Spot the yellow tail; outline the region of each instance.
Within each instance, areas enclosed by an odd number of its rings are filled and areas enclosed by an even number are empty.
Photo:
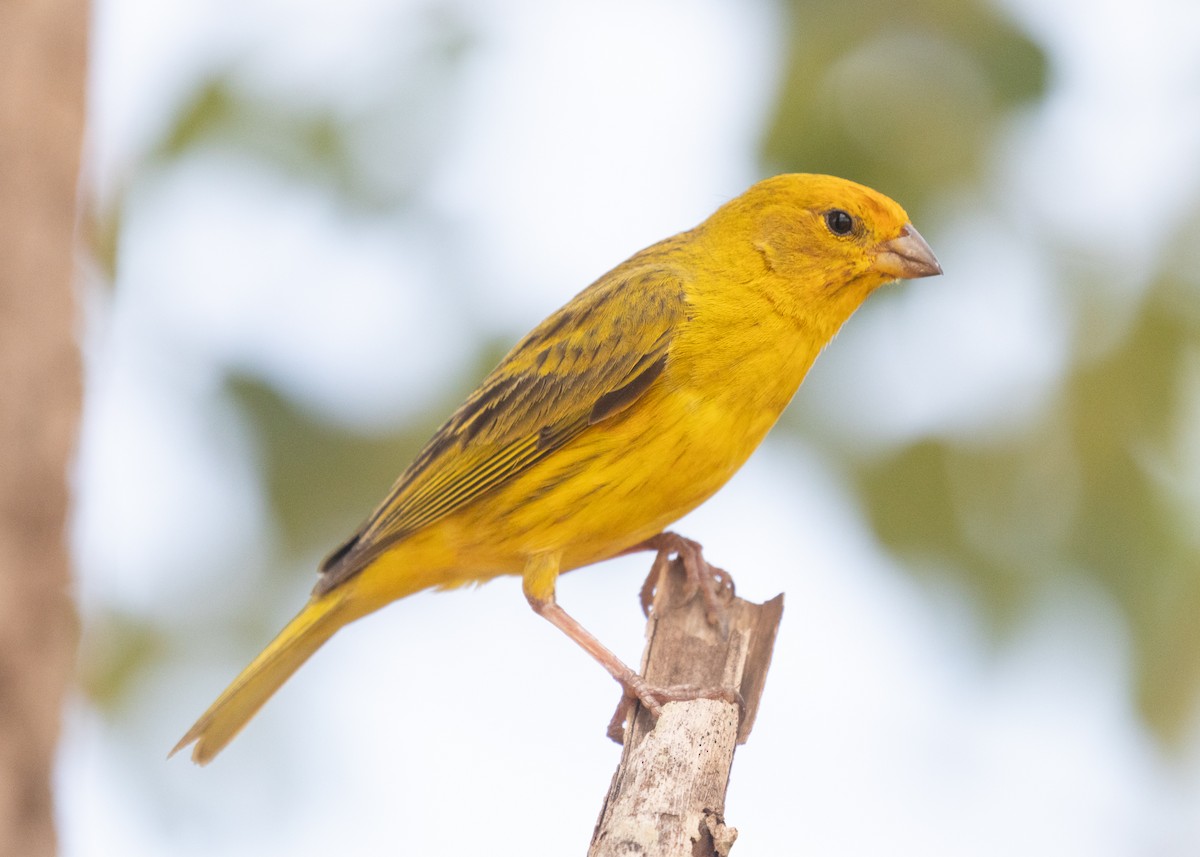
[[[263,705],[304,662],[342,626],[358,616],[347,609],[348,605],[343,593],[335,592],[313,597],[304,608],[227,688],[198,720],[171,751],[172,755],[195,741],[191,759],[198,764],[206,764],[230,742]]]

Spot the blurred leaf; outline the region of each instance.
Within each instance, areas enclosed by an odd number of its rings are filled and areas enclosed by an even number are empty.
[[[1191,319],[1163,309],[1156,296],[1176,293],[1177,285],[1162,283],[1125,339],[1100,360],[1080,366],[1068,381],[1058,402],[1029,433],[1000,446],[973,448],[954,441],[928,439],[859,466],[859,485],[874,527],[886,545],[916,571],[951,575],[976,595],[1001,629],[1019,617],[1047,580],[1057,575],[1087,575],[1110,592],[1128,617],[1134,639],[1138,699],[1146,720],[1164,740],[1179,740],[1191,720],[1200,684],[1200,544],[1193,527],[1180,522],[1168,475],[1176,468],[1174,443],[1184,419],[1182,367],[1188,350],[1200,347],[1200,335]]]
[[[1071,416],[1083,477],[1083,513],[1072,542],[1072,552],[1113,591],[1129,616],[1135,634],[1139,703],[1150,723],[1166,738],[1179,739],[1189,722],[1200,676],[1200,636],[1195,629],[1200,609],[1200,555],[1193,533],[1180,530],[1172,507],[1175,501],[1155,473],[1160,467],[1172,468],[1172,440],[1182,416],[1182,368],[1186,351],[1200,346],[1200,332],[1175,313],[1164,312],[1155,294],[1127,340],[1105,359],[1081,370],[1071,387]]]
[[[271,387],[257,379],[242,376],[229,379],[229,394],[259,435],[259,462],[271,507],[280,526],[285,550],[293,556],[332,549],[365,518],[437,426],[423,415],[414,424],[386,435],[366,436],[348,431],[296,406]]]
[[[228,379],[229,395],[259,436],[259,463],[271,508],[280,526],[285,549],[292,557],[331,550],[366,518],[441,423],[478,380],[491,369],[512,343],[482,342],[471,376],[449,385],[439,405],[414,416],[409,423],[389,433],[365,436],[335,424],[294,404],[276,390],[258,379],[242,376]]]
[[[166,658],[173,634],[137,616],[110,610],[90,615],[80,650],[78,671],[80,686],[91,701],[100,709],[110,711],[120,707],[124,701],[136,697],[130,693],[136,683],[146,676],[148,671]]]
[[[369,212],[387,211],[405,205],[427,179],[436,160],[442,156],[444,129],[449,120],[446,104],[473,39],[468,26],[453,7],[437,5],[417,17],[417,25],[403,15],[392,21],[398,43],[404,43],[407,49],[388,54],[371,86],[339,101],[325,103],[308,92],[272,93],[246,85],[244,72],[236,61],[210,75],[183,103],[151,157],[167,164],[200,147],[217,147],[236,157],[254,159],[301,182],[326,185],[343,206],[359,207]]]
[[[1162,455],[1176,414],[1177,373],[1186,334],[1174,321],[1152,310],[1139,318],[1137,327],[1120,347],[1102,361],[1083,368],[1071,383],[1069,407],[1076,447],[1081,458],[1086,512],[1073,541],[1073,550],[1088,566],[1097,570],[1127,605],[1146,596],[1147,579],[1135,566],[1152,557],[1162,560],[1174,540],[1162,494],[1147,472],[1146,456]]]
[[[124,197],[118,196],[112,205],[103,210],[97,209],[94,199],[81,200],[81,227],[89,261],[96,276],[88,278],[90,283],[110,290],[115,282],[119,243],[123,227]]]
[[[994,528],[1002,521],[1012,523],[1024,516],[1020,501],[1028,492],[1027,481],[1020,476],[1020,449],[973,450],[937,441],[923,441],[860,467],[859,486],[878,537],[911,569],[927,577],[960,576],[970,590],[980,594],[988,616],[1003,628],[1021,615],[1033,593],[1031,582],[1032,568],[1014,562],[1001,551],[990,550],[998,544]]]
[[[763,148],[766,159],[781,170],[841,174],[885,191],[915,210],[940,189],[979,176],[999,123],[1016,106],[1043,94],[1047,61],[1041,49],[988,5],[977,0],[923,0],[919,3],[898,5],[879,0],[790,2],[792,28],[784,84]]]
[[[176,160],[195,148],[219,146],[241,158],[255,158],[301,182],[327,185],[343,204],[356,204],[369,209],[386,209],[403,203],[409,192],[405,187],[379,187],[370,177],[352,143],[354,123],[312,105],[302,106],[250,95],[238,88],[236,78],[220,77],[208,81],[183,108],[156,155],[165,161]]]

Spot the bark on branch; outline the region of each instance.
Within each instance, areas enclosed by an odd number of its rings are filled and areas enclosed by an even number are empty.
[[[71,593],[66,533],[68,463],[77,430],[81,393],[73,286],[75,206],[79,156],[83,130],[87,4],[81,0],[5,0],[0,3],[0,857],[50,857],[55,851],[52,781],[61,710],[73,666],[76,625]]]
[[[736,743],[745,743],[755,718],[782,612],[782,594],[760,606],[735,597],[725,613],[726,634],[708,624],[703,599],[697,596],[685,602],[685,580],[677,561],[659,584],[647,630],[647,641],[641,672],[654,685],[691,685],[707,688],[732,688],[740,691],[745,706],[712,699],[667,703],[657,723],[639,705],[624,732],[624,751],[594,833],[588,857],[612,857],[637,854],[646,857],[700,857],[728,855],[738,832],[724,823],[725,796]]]

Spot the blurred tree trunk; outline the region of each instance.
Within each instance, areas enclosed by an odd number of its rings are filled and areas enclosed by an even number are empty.
[[[39,857],[55,852],[51,786],[61,707],[72,671],[77,631],[71,598],[65,522],[68,504],[67,471],[77,429],[81,390],[73,292],[76,183],[83,128],[88,9],[84,0],[3,0],[0,4],[0,855]]]

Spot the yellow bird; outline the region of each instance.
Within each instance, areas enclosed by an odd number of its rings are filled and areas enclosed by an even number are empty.
[[[639,548],[681,553],[693,575],[704,574],[698,546],[663,529],[710,497],[743,465],[788,404],[818,354],[871,292],[891,280],[941,274],[937,259],[896,202],[866,187],[828,175],[790,174],[763,180],[721,207],[699,226],[644,249],[594,282],[522,339],[429,441],[360,530],[322,563],[319,580],[306,606],[200,717],[172,752],[194,743],[193,761],[210,762],[306,658],[344,625],[419,590],[452,588],[508,574],[520,575],[530,605],[583,646],[633,695],[655,710],[671,692],[649,686],[554,602],[558,574]]]

